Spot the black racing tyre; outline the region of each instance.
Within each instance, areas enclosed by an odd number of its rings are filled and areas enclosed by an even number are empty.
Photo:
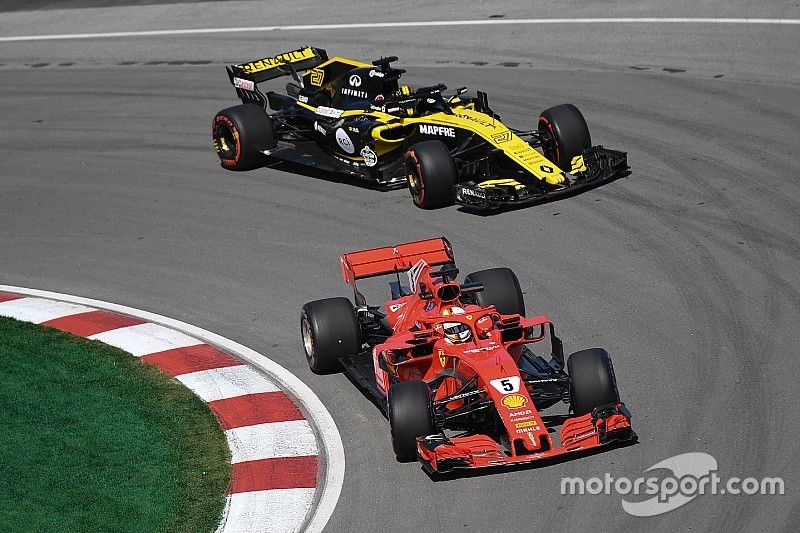
[[[427,384],[421,381],[397,382],[390,387],[388,397],[388,411],[393,449],[399,461],[412,461],[417,459],[417,450],[416,441],[417,437],[433,435],[436,431],[433,421],[430,390]]]
[[[494,305],[499,313],[506,314],[514,314],[525,315],[525,307],[524,298],[518,278],[511,269],[503,267],[483,270],[472,273],[465,277],[465,283],[482,283],[484,287],[483,291],[475,293],[475,299],[478,305],[485,306]]]
[[[225,109],[216,114],[212,122],[212,141],[223,168],[236,171],[249,170],[255,168],[264,162],[267,158],[260,152],[276,147],[271,119],[260,105],[252,104],[244,104]]]
[[[458,181],[458,172],[452,156],[445,144],[437,140],[421,141],[413,145],[408,149],[405,155],[405,166],[408,184],[414,204],[423,209],[433,209],[448,206],[454,204],[454,188]]]
[[[587,124],[582,114],[577,107],[571,104],[563,104],[546,109],[541,113],[538,122],[538,129],[542,138],[551,140],[545,142],[543,149],[545,157],[556,163],[561,170],[567,171],[571,170],[571,162],[574,157],[582,154],[584,149],[591,147],[591,138]]]
[[[570,379],[570,390],[572,407],[576,415],[590,413],[597,407],[609,404],[615,404],[619,402],[619,395],[612,363],[609,354],[603,348],[592,348],[576,352],[570,355],[567,361],[567,369]]]
[[[347,298],[338,297],[314,301],[304,305],[301,314],[301,334],[309,366],[312,371],[317,374],[324,374],[336,372],[342,369],[339,359],[345,356],[358,354],[362,347],[360,326],[353,306]]]

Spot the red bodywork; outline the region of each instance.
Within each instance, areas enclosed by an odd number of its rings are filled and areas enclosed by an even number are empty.
[[[465,399],[457,397],[446,403],[440,403],[456,394],[467,382],[474,380],[480,396],[491,400],[498,414],[506,440],[502,443],[487,435],[478,433],[446,438],[419,438],[417,445],[419,458],[428,471],[445,471],[454,468],[474,468],[528,462],[597,447],[616,440],[626,440],[636,435],[631,431],[630,414],[623,404],[610,405],[602,411],[568,418],[563,422],[557,443],[530,397],[536,385],[526,384],[519,367],[524,345],[540,342],[553,334],[552,324],[546,316],[527,318],[517,315],[502,315],[493,306],[485,307],[464,303],[461,298],[461,286],[435,273],[430,266],[454,263],[451,246],[445,238],[437,238],[400,245],[345,254],[341,259],[344,280],[354,286],[357,279],[409,270],[409,293],[386,303],[387,320],[395,333],[384,342],[373,347],[372,354],[377,388],[386,395],[392,382],[419,380],[435,385],[432,389],[433,401],[452,414],[464,405]],[[441,325],[446,322],[462,322],[472,331],[471,340],[454,345],[445,338]],[[442,311],[455,305],[464,309],[465,314],[445,316]]]

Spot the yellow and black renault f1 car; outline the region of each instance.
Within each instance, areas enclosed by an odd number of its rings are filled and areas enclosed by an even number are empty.
[[[392,67],[396,57],[384,57],[369,64],[340,57],[329,57],[324,49],[309,47],[226,68],[242,104],[222,110],[214,117],[212,125],[213,144],[224,168],[232,170],[249,170],[276,159],[361,177],[387,189],[407,184],[415,204],[428,210],[457,203],[476,210],[494,210],[506,206],[524,204],[567,194],[617,178],[628,172],[626,153],[592,145],[588,127],[580,111],[571,104],[558,105],[541,112],[536,130],[524,131],[508,128],[490,108],[486,94],[479,91],[475,97],[466,96],[466,87],[447,94],[445,85],[415,88],[398,83],[404,70]],[[284,76],[292,77],[285,94],[261,90],[257,84]]]

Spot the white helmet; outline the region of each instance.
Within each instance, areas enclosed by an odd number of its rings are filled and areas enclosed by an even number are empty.
[[[470,340],[472,334],[470,328],[465,324],[458,322],[445,322],[442,325],[446,341],[455,344],[462,343]],[[454,307],[442,309],[442,315],[445,316],[465,314],[465,310],[461,307],[453,306]]]

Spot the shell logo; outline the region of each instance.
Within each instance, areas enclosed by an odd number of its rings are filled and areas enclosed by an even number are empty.
[[[515,409],[526,406],[528,400],[526,397],[520,394],[511,394],[503,397],[501,401],[502,405],[503,405],[509,409]]]

